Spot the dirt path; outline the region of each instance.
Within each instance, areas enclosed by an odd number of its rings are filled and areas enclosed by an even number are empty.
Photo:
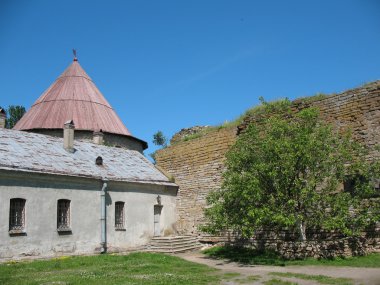
[[[178,256],[187,260],[190,261],[207,265],[221,270],[223,274],[233,272],[239,273],[245,281],[244,284],[262,284],[267,280],[275,278],[295,282],[300,285],[321,284],[315,281],[290,278],[278,277],[267,274],[271,272],[284,272],[299,273],[311,275],[322,275],[337,278],[348,278],[353,280],[354,284],[380,285],[380,269],[378,268],[337,267],[325,266],[288,266],[284,267],[276,266],[260,266],[244,265],[232,262],[212,259],[198,252],[191,252],[189,253],[179,254]],[[242,284],[236,279],[232,280],[225,280],[222,284]],[[247,276],[257,275],[261,278],[257,281],[248,281]]]

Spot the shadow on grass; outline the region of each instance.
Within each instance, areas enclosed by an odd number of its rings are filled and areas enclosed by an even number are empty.
[[[255,265],[266,265],[285,266],[286,263],[284,259],[279,256],[276,252],[272,251],[259,251],[254,249],[242,247],[230,246],[218,246],[216,247],[210,248],[203,251],[203,253],[212,258],[221,259],[226,259],[230,261],[244,264]]]
[[[273,251],[261,251],[250,248],[231,246],[216,246],[203,251],[204,254],[212,258],[219,259],[224,259],[233,262],[250,265],[263,265],[286,266],[296,265],[297,266],[336,266],[357,267],[376,268],[380,268],[380,253],[375,253],[369,254],[365,256],[345,257],[339,257],[327,259],[316,259],[312,258],[289,260],[284,259],[277,253]]]

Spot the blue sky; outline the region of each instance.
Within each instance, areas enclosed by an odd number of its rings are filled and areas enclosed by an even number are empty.
[[[163,0],[141,1],[42,1],[0,0],[0,106],[23,105],[28,109],[40,95],[72,61],[72,48],[77,48],[79,61],[124,122],[133,135],[147,141],[151,147],[145,153],[153,152],[152,134],[161,129],[168,138],[182,128],[198,125],[213,125],[232,120],[259,102],[258,98],[262,96],[268,101],[286,97],[293,99],[321,92],[326,93],[340,92],[380,78],[380,1],[375,0],[317,1],[237,1],[209,0],[167,1]]]

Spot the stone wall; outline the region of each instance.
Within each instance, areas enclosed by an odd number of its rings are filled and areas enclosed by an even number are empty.
[[[179,191],[177,199],[178,229],[181,234],[196,234],[198,225],[203,221],[203,208],[206,204],[205,199],[209,191],[220,189],[222,181],[223,161],[227,150],[235,141],[238,134],[244,131],[248,124],[257,122],[260,118],[252,116],[246,118],[237,129],[224,129],[214,132],[205,132],[200,138],[180,142],[157,152],[157,165],[174,176],[176,182],[179,186]],[[338,94],[333,95],[322,98],[310,98],[295,100],[292,104],[292,108],[295,112],[310,106],[319,107],[322,118],[341,129],[351,128],[354,137],[372,149],[370,156],[376,155],[372,147],[380,141],[380,80],[370,84]],[[212,241],[212,237],[203,236]],[[181,137],[175,134],[174,138]]]
[[[375,144],[380,142],[380,81],[376,81],[364,86],[346,91],[342,93],[332,95],[316,100],[309,98],[294,100],[291,107],[294,112],[301,110],[308,107],[317,107],[320,111],[321,118],[337,127],[341,131],[349,129],[353,132],[353,137],[358,141],[369,147],[372,151]],[[238,133],[242,133],[249,123],[255,123],[259,118],[251,116],[245,118],[244,122],[238,127]],[[371,155],[374,155],[373,150]]]
[[[274,232],[269,230],[257,232],[254,237],[248,240],[244,240],[232,239],[221,242],[223,244],[248,247],[259,251],[266,250],[274,251],[280,254],[283,258],[288,259],[321,258],[331,258],[351,256],[358,256],[367,254],[373,252],[380,252],[380,225],[369,228],[358,237],[347,237],[338,232],[324,231],[315,231],[311,230],[307,231],[308,241],[298,241],[298,237],[297,233],[291,232],[285,230]]]
[[[184,128],[175,134],[173,136],[170,141],[171,146],[172,145],[182,141],[185,141],[191,136],[199,134],[199,135],[208,128],[211,128],[208,126],[194,126],[190,128]]]
[[[236,134],[236,128],[225,128],[208,133],[208,134],[190,141],[179,142],[157,152],[156,157],[157,165],[175,177],[175,181],[179,186],[179,191],[177,197],[177,230],[179,234],[198,234],[197,226],[203,221],[203,209],[206,204],[205,198],[210,191],[219,189],[221,184],[224,156],[229,147],[235,142]]]
[[[378,243],[373,239],[368,240],[364,237],[352,237],[354,238],[343,237],[343,238],[331,240],[325,240],[301,242],[278,242],[273,249],[286,259],[306,259],[304,258],[328,259],[340,257],[361,256],[375,251],[379,249]]]
[[[280,240],[276,242],[272,242],[269,240],[263,240],[252,239],[248,246],[255,249],[257,248],[269,250],[272,250],[278,253],[285,259],[324,258],[330,259],[332,258],[354,256],[360,256],[375,252],[380,252],[379,238],[371,238],[364,235],[361,237],[340,237],[333,239],[311,240],[303,242],[299,241],[286,241]],[[262,241],[266,244],[264,247],[263,244],[258,245]]]

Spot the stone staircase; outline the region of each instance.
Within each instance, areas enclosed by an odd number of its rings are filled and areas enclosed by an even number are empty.
[[[146,247],[146,251],[150,252],[171,253],[177,253],[201,249],[202,244],[198,242],[197,237],[193,236],[172,236],[170,237],[154,237],[151,241]]]

